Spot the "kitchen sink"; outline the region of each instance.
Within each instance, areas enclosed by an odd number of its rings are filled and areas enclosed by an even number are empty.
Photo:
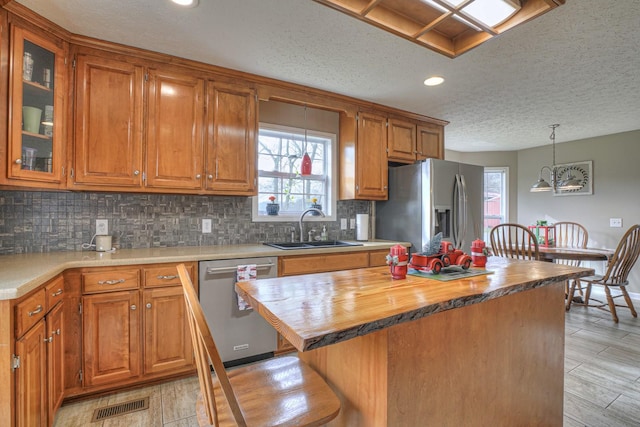
[[[265,245],[279,249],[285,250],[300,249],[309,249],[318,248],[337,247],[362,246],[362,243],[354,243],[336,240],[331,241],[324,241],[302,242],[291,242],[269,243],[262,243]]]

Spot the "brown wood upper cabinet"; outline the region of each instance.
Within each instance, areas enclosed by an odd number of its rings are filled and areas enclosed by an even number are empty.
[[[216,194],[239,195],[257,195],[255,176],[257,167],[256,160],[257,110],[256,92],[247,86],[216,82],[209,82],[208,99],[206,161],[206,189]]]
[[[72,160],[73,182],[70,187],[85,189],[93,189],[104,186],[122,188],[140,188],[142,184],[142,137],[144,70],[141,65],[81,53],[76,56],[75,74],[74,141],[74,152]]]
[[[387,130],[387,156],[389,160],[405,163],[415,163],[417,150],[416,145],[416,124],[395,118],[389,118]]]
[[[38,31],[30,31],[21,27],[13,21],[13,16],[10,20],[9,95],[8,136],[6,157],[1,160],[6,162],[6,174],[0,175],[0,184],[48,188],[64,188],[65,182],[64,165],[65,143],[65,94],[67,90],[67,67],[65,63],[67,55],[67,44],[61,40]]]
[[[255,149],[257,130],[257,113],[256,92],[248,85],[225,83],[207,79],[207,74],[185,68],[157,64],[143,65],[134,57],[113,58],[103,52],[97,53],[90,49],[78,48],[76,63],[74,140],[75,148],[73,163],[74,175],[73,187],[79,189],[191,193],[200,194],[255,195],[256,191],[255,179],[256,163]]]
[[[430,123],[422,123],[417,126],[417,147],[416,160],[424,160],[428,158],[444,159],[444,128],[443,126]]]
[[[204,80],[187,74],[151,69],[149,73],[148,106],[148,114],[146,136],[146,186],[151,188],[198,190],[202,188],[204,101]]]
[[[415,123],[395,118],[390,118],[388,122],[388,136],[387,140],[388,154],[388,160],[403,163],[412,163],[430,158],[444,159],[444,131],[442,126],[430,123],[420,122],[416,125]]]
[[[350,199],[369,200],[386,200],[388,196],[388,170],[386,149],[387,145],[387,117],[380,115],[361,111],[356,117],[350,117],[345,114],[340,115],[340,200]]]

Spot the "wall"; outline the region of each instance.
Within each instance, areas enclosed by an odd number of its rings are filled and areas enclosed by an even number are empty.
[[[577,196],[554,196],[549,193],[532,193],[528,190],[536,180],[541,166],[552,164],[552,150],[550,146],[518,151],[518,223],[531,224],[537,219],[547,219],[551,221],[571,221],[583,224],[589,231],[589,246],[611,248],[615,248],[623,235],[629,227],[640,222],[640,130],[557,144],[556,145],[556,163],[568,163],[585,160],[593,160],[593,195]],[[629,291],[640,294],[640,261],[631,272]],[[623,228],[609,228],[609,218],[623,218]],[[601,264],[592,266],[601,270]]]
[[[218,245],[290,240],[291,228],[298,227],[297,223],[252,223],[251,218],[251,198],[243,197],[105,193],[77,192],[46,192],[0,191],[0,255],[71,250],[82,250],[82,244],[90,242],[95,232],[95,219],[100,218],[108,219],[114,246],[121,248],[134,248]],[[356,213],[368,213],[368,201],[345,201],[338,203],[338,218],[355,218]],[[355,240],[355,230],[339,231],[339,222],[326,222],[330,238]],[[201,218],[212,218],[213,229],[211,234],[201,234]]]

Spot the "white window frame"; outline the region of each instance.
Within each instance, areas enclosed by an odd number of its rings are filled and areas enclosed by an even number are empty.
[[[329,199],[328,204],[323,203],[323,211],[326,217],[306,215],[304,221],[307,222],[325,222],[337,220],[337,153],[338,151],[336,134],[306,129],[307,138],[314,137],[324,138],[330,140],[327,160],[330,172],[327,178],[327,184],[329,188],[328,194]],[[259,196],[252,196],[252,222],[297,222],[302,211],[288,214],[280,214],[272,216],[263,214],[259,211]],[[259,131],[263,129],[285,133],[301,135],[305,133],[305,129],[301,128],[260,122],[259,125]],[[260,171],[256,170],[256,179],[259,179]],[[257,156],[259,150],[256,150]]]
[[[504,180],[504,184],[502,189],[501,198],[501,210],[504,214],[502,217],[502,223],[509,223],[509,167],[484,167],[484,173],[498,172],[503,174]],[[489,215],[484,210],[484,202],[483,205],[483,213],[484,217],[483,222],[483,228],[484,240],[489,243],[490,230],[486,230],[484,226],[484,221],[488,219],[499,218],[495,216]],[[483,201],[484,199],[484,187],[483,189]]]

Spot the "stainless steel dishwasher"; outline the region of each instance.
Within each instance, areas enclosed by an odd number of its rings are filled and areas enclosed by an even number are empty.
[[[237,296],[234,288],[236,280],[237,266],[256,264],[258,279],[265,278],[277,277],[277,257],[260,257],[225,260],[203,261],[199,262],[199,292],[201,305],[222,359],[226,366],[232,366],[272,357],[277,345],[277,331],[269,324],[254,310],[239,310]]]

